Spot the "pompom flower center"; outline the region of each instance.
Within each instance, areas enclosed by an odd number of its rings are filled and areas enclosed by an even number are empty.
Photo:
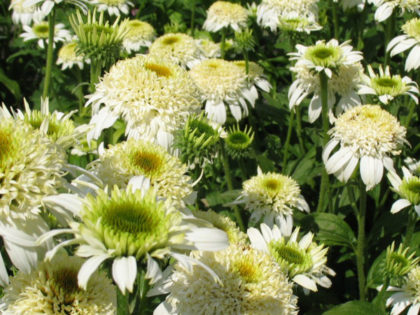
[[[272,191],[277,191],[281,188],[282,184],[279,180],[272,178],[268,178],[264,180],[263,185],[266,188]]]
[[[168,67],[154,63],[148,63],[143,66],[148,70],[153,72],[159,77],[168,77],[172,76],[172,72]]]
[[[254,263],[254,261],[245,258],[241,259],[238,259],[240,260],[234,262],[234,269],[239,275],[246,283],[251,283],[258,282],[262,275],[261,276],[261,271]]]
[[[180,41],[180,38],[179,37],[174,35],[175,36],[170,36],[166,37],[163,41],[163,44],[168,45],[172,45]]]
[[[156,154],[152,152],[142,151],[135,151],[132,157],[132,163],[143,172],[146,174],[150,174],[155,172],[159,170],[162,164],[162,160],[161,157]]]
[[[8,156],[12,146],[12,142],[10,138],[10,134],[7,132],[3,130],[0,130],[0,166],[5,161]]]
[[[420,41],[420,20],[419,18],[415,18],[408,21],[402,26],[402,30],[408,35],[414,38],[418,41]]]
[[[81,290],[78,285],[77,277],[78,271],[70,268],[64,268],[59,270],[55,270],[52,275],[52,280],[54,281],[58,288],[63,290],[66,295],[71,295]]]

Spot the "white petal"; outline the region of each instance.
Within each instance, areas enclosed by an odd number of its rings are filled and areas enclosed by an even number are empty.
[[[48,196],[43,198],[43,202],[46,206],[51,208],[60,213],[64,210],[68,211],[74,215],[79,215],[80,210],[83,208],[83,203],[81,199],[77,196],[73,194],[69,194],[63,193],[65,194],[54,195]]]
[[[331,287],[332,283],[330,279],[326,276],[321,276],[321,277],[317,279],[317,283],[322,286],[322,287],[327,288]]]
[[[234,117],[236,121],[240,121],[242,117],[241,107],[239,105],[231,104],[233,105],[229,105],[229,107],[233,117]]]
[[[353,156],[350,160],[346,165],[342,171],[339,178],[338,179],[343,182],[347,182],[353,173],[357,165],[359,160],[357,157]]]
[[[411,204],[408,200],[404,199],[400,199],[393,203],[393,204],[391,208],[391,213],[396,213],[407,207],[411,205]]]
[[[414,209],[419,217],[420,215],[420,205],[416,205],[415,204]]]
[[[7,241],[4,238],[4,245],[9,257],[15,267],[16,267],[20,270],[26,273],[30,273],[37,265],[38,261],[38,256],[36,248],[24,248]]]
[[[118,286],[121,292],[124,294],[126,289],[130,292],[132,292],[134,283],[137,275],[137,265],[135,257],[131,256],[127,257],[121,257],[115,258],[112,267],[112,276],[115,282]]]
[[[309,232],[303,236],[299,242],[299,247],[303,249],[309,248],[307,247],[312,243],[313,235],[311,232]]]
[[[266,242],[262,236],[259,230],[255,228],[249,228],[247,231],[248,236],[252,247],[265,252],[268,252],[268,248]]]
[[[387,177],[391,183],[394,189],[398,190],[402,182],[401,178],[394,172],[388,172],[387,175]]]
[[[317,287],[315,281],[314,281],[306,276],[301,274],[294,276],[292,280],[301,286],[307,289],[312,291],[317,292]]]
[[[337,140],[331,139],[326,145],[323,151],[322,156],[324,164],[326,163],[330,155],[333,150],[339,143],[339,141]]]
[[[149,190],[150,186],[150,179],[144,176],[134,176],[129,180],[128,185],[129,186],[131,187],[132,192],[134,192],[137,190],[139,190],[143,192],[143,194]]]
[[[147,255],[147,271],[145,277],[148,279],[150,279],[149,283],[152,284],[153,284],[162,279],[162,272],[157,262],[148,254]]]
[[[195,247],[199,250],[208,251],[215,251],[222,250],[229,246],[229,242],[227,234],[223,231],[218,229],[212,228],[197,228],[192,231],[187,233],[186,234],[185,238],[191,242],[193,242]]]
[[[326,169],[328,174],[339,172],[342,170],[343,166],[347,164],[351,159],[353,155],[352,151],[348,148],[344,147],[345,148],[341,148],[329,158],[325,166]]]
[[[319,117],[322,111],[322,106],[321,99],[318,95],[314,95],[312,99],[311,100],[308,110],[309,122],[312,123]]]
[[[78,274],[78,281],[79,287],[80,287],[86,290],[87,285],[90,277],[98,268],[101,263],[107,259],[111,257],[107,254],[105,254],[98,256],[94,256],[88,259],[81,267]]]
[[[389,3],[384,3],[378,8],[377,9],[374,16],[376,21],[381,22],[387,19],[392,14],[394,6],[387,4]]]
[[[360,163],[360,169],[361,177],[366,186],[366,190],[370,190],[377,184],[381,181],[383,173],[383,166],[382,161],[376,158],[369,156],[362,156]]]
[[[172,315],[175,313],[171,312],[171,308],[170,304],[165,301],[161,303],[160,303],[156,309],[154,310],[153,315]]]
[[[224,104],[223,101],[216,103],[211,101],[207,101],[205,106],[205,110],[209,119],[220,124],[224,124],[226,120],[226,109]]]
[[[198,260],[182,254],[175,253],[171,253],[171,256],[175,258],[181,266],[187,270],[189,272],[193,271],[192,270],[192,265],[194,264],[199,266],[203,268],[212,276],[214,280],[220,284],[222,282],[221,281],[217,274],[210,268],[206,265],[200,261]]]
[[[418,315],[419,313],[420,307],[420,303],[418,303],[413,305],[409,308],[409,309],[407,313],[407,315]]]
[[[4,287],[8,285],[9,281],[9,279],[7,271],[1,254],[0,252],[0,286]]]
[[[417,45],[413,47],[407,57],[405,65],[405,70],[408,71],[412,70],[413,69],[417,69],[420,65],[420,45]]]

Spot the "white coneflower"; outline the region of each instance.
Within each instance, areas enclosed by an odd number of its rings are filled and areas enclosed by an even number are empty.
[[[79,287],[77,281],[77,276],[79,269],[83,262],[82,258],[76,257],[68,257],[65,253],[57,256],[50,262],[44,263],[40,263],[37,269],[28,274],[21,272],[12,277],[10,285],[4,289],[4,295],[1,299],[3,306],[3,310],[2,314],[7,315],[44,314],[50,315],[57,314],[72,314],[76,315],[89,314],[95,314],[112,315],[116,313],[117,304],[115,287],[103,272],[97,272],[92,275],[85,291]]]
[[[28,6],[24,4],[26,0],[12,0],[9,7],[9,10],[13,10],[12,15],[12,19],[15,24],[19,24],[20,23],[24,25],[28,25],[32,22],[34,15],[36,12],[36,7],[37,6],[33,5]]]
[[[127,32],[123,40],[123,46],[127,51],[129,53],[134,52],[138,52],[143,47],[149,47],[152,43],[156,35],[155,29],[149,23],[139,20],[130,20],[127,24]]]
[[[290,70],[296,73],[296,78],[290,87],[288,92],[289,106],[291,109],[301,103],[306,96],[313,94],[308,110],[309,121],[313,122],[320,116],[322,109],[321,96],[320,77],[319,73],[324,72],[329,77],[328,84],[328,104],[330,111],[336,102],[336,94],[340,95],[340,99],[335,109],[336,116],[345,110],[361,103],[361,100],[357,93],[357,89],[360,82],[363,68],[359,60],[363,59],[361,52],[352,50],[352,46],[345,42],[339,45],[337,41],[334,39],[326,43],[323,41],[319,41],[314,45],[309,47],[298,45],[296,47],[298,51],[290,54],[292,60],[297,60],[296,64]]]
[[[86,2],[87,4],[88,0],[24,0],[24,6],[40,5],[41,7],[41,11],[44,16],[47,16],[51,11],[55,5],[57,5],[61,3],[66,3],[74,5],[85,11],[87,10]]]
[[[225,1],[216,1],[211,5],[207,11],[207,17],[203,25],[204,29],[210,32],[216,32],[224,28],[231,27],[235,31],[239,31],[245,27],[248,17],[248,11],[240,5],[238,4]]]
[[[225,250],[212,253],[194,252],[192,257],[211,268],[219,278],[219,282],[210,276],[205,269],[198,265],[188,268],[180,264],[175,265],[173,274],[171,275],[166,288],[170,293],[164,302],[154,312],[158,314],[201,314],[205,315],[220,314],[233,314],[252,315],[275,314],[287,315],[298,314],[296,305],[297,299],[293,294],[291,285],[286,276],[268,254],[243,245],[232,245]]]
[[[396,155],[400,154],[400,147],[407,142],[405,138],[406,133],[406,129],[400,124],[396,118],[383,109],[378,105],[361,105],[348,110],[336,119],[335,125],[329,132],[331,139],[324,148],[323,159],[326,169],[329,174],[333,173],[340,181],[347,182],[360,162],[360,173],[367,190],[371,189],[382,180],[384,166],[389,171],[393,170],[393,162],[390,155]],[[337,152],[331,154],[338,145],[341,145]]]
[[[402,198],[393,203],[391,209],[391,213],[396,213],[407,207],[413,205],[416,212],[420,217],[420,178],[414,175],[406,168],[402,166],[403,175],[404,175],[402,180],[395,172],[388,172],[387,176],[393,186],[393,190],[399,194]]]
[[[23,25],[24,32],[20,35],[24,41],[37,40],[37,43],[40,48],[44,49],[46,44],[48,44],[49,31],[49,27],[48,22],[44,21],[34,21],[32,27],[27,25]],[[60,23],[56,23],[54,27],[54,46],[55,48],[55,43],[60,42],[65,42],[71,40],[71,35],[69,31],[64,28],[64,24]]]
[[[48,195],[55,194],[62,183],[61,178],[64,174],[61,170],[65,162],[64,154],[46,137],[22,120],[15,120],[2,111],[0,126],[0,189],[1,193],[0,204],[0,217],[4,222],[18,220],[34,219],[38,217],[40,212],[40,208],[42,198]]]
[[[93,114],[91,121],[94,127],[93,131],[87,135],[89,139],[98,139],[102,130],[112,125],[120,115],[127,123],[126,134],[130,137],[139,138],[157,143],[167,148],[172,144],[174,132],[184,124],[189,115],[200,110],[200,103],[198,99],[198,91],[193,81],[185,70],[175,64],[152,56],[139,55],[135,57],[119,61],[104,76],[96,86],[96,92],[90,95],[87,104],[92,104]]]
[[[309,207],[302,195],[298,184],[290,177],[281,174],[271,173],[261,173],[244,182],[241,194],[234,203],[243,203],[245,207],[251,214],[250,220],[256,222],[263,218],[265,222],[271,227],[275,221],[286,231],[292,230],[292,219],[293,209],[297,209],[301,211],[309,212]]]
[[[391,315],[398,315],[404,311],[408,307],[409,307],[407,315],[417,315],[420,310],[420,266],[416,265],[407,275],[405,279],[405,284],[400,288],[392,287],[388,287],[387,291],[392,291],[397,292],[387,299],[386,304],[388,306],[392,305]]]
[[[318,9],[317,4],[318,0],[304,0],[298,1],[276,0],[264,0],[258,5],[257,12],[257,22],[264,27],[269,27],[272,31],[276,31],[279,27],[279,21],[284,18],[290,15],[296,15],[301,18],[305,18],[316,21],[318,14]]]
[[[177,249],[183,252],[187,250],[220,250],[226,248],[228,244],[226,233],[213,228],[200,228],[193,224],[198,220],[191,216],[186,216],[174,208],[173,202],[169,199],[163,200],[157,198],[153,190],[146,190],[148,185],[143,185],[141,189],[130,184],[126,190],[120,190],[115,186],[110,195],[107,191],[97,190],[94,198],[90,193],[83,199],[73,195],[66,194],[55,198],[57,204],[79,218],[77,222],[69,222],[71,229],[54,230],[45,234],[38,240],[41,242],[60,233],[73,233],[75,237],[58,245],[49,252],[46,257],[50,258],[59,248],[72,244],[78,244],[75,254],[79,256],[89,258],[82,266],[78,274],[78,285],[85,289],[91,275],[105,260],[112,259],[112,277],[124,295],[126,290],[132,292],[137,273],[137,261],[148,262],[148,275],[153,271],[149,269],[158,265],[151,257],[163,258],[170,254],[184,263],[188,263],[188,257],[177,253]]]
[[[226,120],[227,114],[225,104],[229,106],[230,111],[233,117],[238,121],[248,115],[248,108],[246,102],[247,100],[253,107],[258,95],[256,89],[248,89],[247,79],[243,69],[239,67],[233,62],[220,59],[207,59],[194,66],[189,73],[199,90],[202,101],[205,102],[205,110],[209,119],[218,123],[223,124]]]
[[[150,179],[151,186],[156,190],[158,196],[166,198],[182,203],[182,201],[193,194],[192,181],[190,177],[185,174],[187,170],[187,166],[183,165],[179,159],[169,154],[165,149],[158,145],[142,140],[129,139],[128,141],[122,142],[110,147],[110,148],[99,152],[99,159],[91,163],[89,167],[104,183],[110,187],[116,185],[121,188],[125,188],[132,176],[144,176]]]
[[[308,290],[317,291],[317,285],[327,288],[331,287],[331,282],[327,275],[334,276],[335,272],[326,266],[327,258],[326,256],[328,249],[321,245],[316,244],[313,240],[314,236],[310,231],[298,240],[299,232],[299,226],[291,233],[284,234],[276,224],[271,230],[266,224],[261,224],[260,231],[255,228],[248,229],[247,233],[251,242],[251,246],[259,250],[270,254],[279,265],[282,271],[286,273],[296,283]]]
[[[129,8],[134,5],[131,1],[127,0],[90,0],[90,3],[98,7],[98,11],[107,11],[110,16],[115,15],[120,17],[120,13],[127,15],[129,14]]]
[[[374,17],[377,22],[382,22],[389,18],[392,14],[395,8],[399,8],[401,10],[401,14],[403,14],[407,11],[412,12],[418,11],[420,8],[420,4],[418,0],[368,0],[369,3],[373,3],[377,8]]]
[[[412,48],[406,59],[405,65],[405,69],[407,72],[420,67],[420,18],[414,18],[408,21],[402,26],[402,30],[406,34],[397,36],[390,41],[387,47],[387,51],[390,51],[390,57]]]
[[[283,14],[279,17],[278,28],[284,31],[301,32],[305,32],[308,34],[313,31],[317,31],[323,28],[318,24],[316,16],[312,14],[304,16],[295,11]]]
[[[361,94],[366,94],[377,95],[380,102],[384,104],[387,104],[397,96],[402,95],[408,95],[418,104],[418,99],[416,94],[419,94],[418,84],[406,76],[402,78],[398,75],[391,75],[389,66],[385,67],[385,72],[381,66],[379,68],[379,75],[375,74],[375,73],[370,65],[368,65],[369,76],[363,75],[363,83],[360,87],[358,93]]]
[[[149,54],[157,57],[158,58],[162,58],[170,60],[175,63],[185,67],[191,68],[195,64],[199,62],[203,57],[202,52],[197,44],[196,40],[190,36],[186,34],[180,33],[168,33],[161,36],[155,40],[152,44],[149,49]]]
[[[62,46],[58,52],[57,65],[61,65],[61,69],[64,70],[69,69],[75,66],[76,65],[81,69],[83,69],[84,65],[84,63],[88,63],[91,61],[88,59],[84,58],[82,54],[77,55],[76,53],[77,47],[77,43],[75,42],[71,42]]]

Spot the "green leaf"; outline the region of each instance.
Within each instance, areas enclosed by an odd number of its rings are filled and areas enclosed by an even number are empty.
[[[370,288],[375,289],[379,286],[383,284],[385,279],[384,276],[384,269],[383,269],[385,262],[386,254],[386,250],[384,250],[375,260],[371,266],[368,273],[367,278],[367,286]]]
[[[313,213],[311,215],[319,229],[319,230],[316,234],[317,238],[322,242],[327,245],[332,245],[345,246],[351,248],[353,248],[356,242],[356,238],[353,231],[349,225],[342,219],[338,216],[334,214],[326,213]]]
[[[210,193],[206,195],[206,199],[202,200],[204,204],[208,207],[212,207],[229,203],[235,200],[239,195],[241,191],[242,190],[232,190],[221,193],[217,191],[210,192]]]
[[[323,313],[323,315],[371,315],[375,314],[376,315],[381,315],[385,313],[380,309],[372,304],[367,302],[357,301],[351,301],[337,306],[333,308],[328,311]]]
[[[19,84],[15,81],[7,77],[3,70],[0,67],[0,83],[1,83],[12,93],[16,100],[19,100],[21,97],[21,92]]]
[[[268,172],[272,172],[275,171],[275,166],[274,162],[269,159],[269,158],[262,154],[258,154],[255,158],[256,158],[257,162],[261,169],[264,173]]]

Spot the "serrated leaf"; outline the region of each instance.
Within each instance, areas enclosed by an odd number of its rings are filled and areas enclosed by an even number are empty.
[[[351,301],[346,303],[339,305],[333,308],[328,311],[323,313],[323,315],[371,315],[375,314],[376,315],[381,315],[385,313],[381,309],[374,305],[370,303],[361,301]]]
[[[351,248],[353,248],[356,242],[356,238],[353,231],[349,225],[342,219],[338,216],[334,214],[326,213],[315,213],[311,215],[319,228],[319,230],[316,234],[317,238],[322,242],[327,245],[332,245],[345,246]]]

